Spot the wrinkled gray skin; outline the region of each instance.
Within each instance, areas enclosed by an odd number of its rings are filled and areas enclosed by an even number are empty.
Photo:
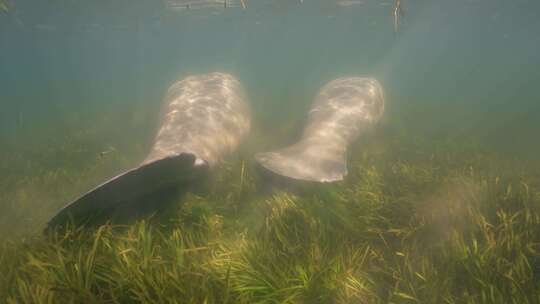
[[[316,182],[332,182],[342,180],[347,174],[347,148],[356,138],[379,120],[384,112],[384,99],[382,87],[378,81],[372,78],[351,77],[337,79],[330,82],[321,89],[309,113],[306,125],[301,139],[293,145],[273,152],[260,153],[255,156],[257,162],[266,169],[276,174],[297,180]]]
[[[103,212],[115,208],[129,208],[129,202],[143,196],[176,184],[195,180],[220,161],[223,156],[234,151],[250,129],[250,114],[241,85],[233,76],[221,73],[212,73],[208,74],[188,77],[171,86],[167,93],[161,119],[161,125],[150,153],[141,165],[117,176],[96,187],[59,211],[48,223],[48,227],[64,223],[70,216],[77,218],[88,216],[95,212]]]

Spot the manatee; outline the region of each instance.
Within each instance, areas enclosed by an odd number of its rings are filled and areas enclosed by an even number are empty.
[[[75,218],[85,217],[98,212],[104,212],[119,207],[125,209],[131,207],[130,202],[143,196],[178,184],[196,181],[219,162],[227,154],[233,152],[249,131],[251,122],[249,106],[240,82],[231,75],[215,72],[209,74],[190,76],[173,84],[167,91],[162,112],[161,123],[150,152],[139,166],[118,175],[99,185],[64,207],[49,221],[48,228],[63,223],[71,216]]]
[[[256,154],[255,158],[257,163],[274,174],[295,180],[314,182],[333,182],[342,180],[347,174],[347,147],[359,136],[380,120],[384,110],[384,99],[382,86],[376,79],[360,77],[348,77],[334,80],[323,86],[317,96],[309,112],[305,128],[299,141],[288,147],[276,151]]]

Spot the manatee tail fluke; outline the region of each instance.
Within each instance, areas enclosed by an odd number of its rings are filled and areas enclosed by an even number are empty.
[[[315,182],[333,182],[342,180],[347,174],[346,157],[342,151],[336,151],[327,146],[319,145],[314,145],[305,140],[288,147],[272,152],[258,153],[255,157],[257,163],[266,169],[275,174],[296,180]]]
[[[85,219],[92,215],[106,214],[116,209],[129,209],[130,203],[141,197],[152,193],[158,190],[180,184],[194,179],[199,175],[203,174],[207,167],[195,164],[196,157],[192,154],[187,153],[183,153],[178,155],[168,157],[145,164],[116,176],[93,189],[60,210],[47,224],[47,229],[62,225],[70,219],[80,220]]]

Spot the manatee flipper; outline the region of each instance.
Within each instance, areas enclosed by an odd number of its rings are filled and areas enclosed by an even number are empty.
[[[347,173],[346,158],[344,154],[333,150],[331,146],[325,146],[315,145],[307,141],[301,141],[293,145],[276,151],[255,154],[255,159],[261,166],[273,173],[297,180],[320,182],[332,182],[341,180]]]
[[[152,162],[130,170],[112,178],[102,184],[91,190],[63,208],[49,221],[48,226],[56,226],[66,221],[71,218],[75,219],[79,219],[101,213],[109,212],[124,203],[135,200],[143,196],[161,189],[187,182],[204,174],[207,166],[195,166],[195,155],[184,153],[176,156],[171,156]]]

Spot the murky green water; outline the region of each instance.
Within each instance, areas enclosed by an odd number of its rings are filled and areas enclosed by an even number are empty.
[[[253,109],[254,125],[246,154],[276,148],[295,140],[313,97],[324,83],[341,76],[366,75],[378,78],[385,88],[387,107],[381,128],[428,140],[451,138],[475,142],[507,158],[539,162],[540,96],[537,89],[540,78],[540,19],[537,15],[539,5],[533,0],[478,1],[402,0],[404,14],[396,34],[392,16],[392,2],[375,0],[355,1],[249,1],[246,11],[238,8],[171,11],[159,1],[41,1],[27,1],[15,1],[11,11],[0,14],[0,236],[34,232],[60,207],[101,181],[136,164],[146,155],[154,136],[163,95],[170,84],[187,75],[215,71],[229,72],[239,78],[246,89]]]

